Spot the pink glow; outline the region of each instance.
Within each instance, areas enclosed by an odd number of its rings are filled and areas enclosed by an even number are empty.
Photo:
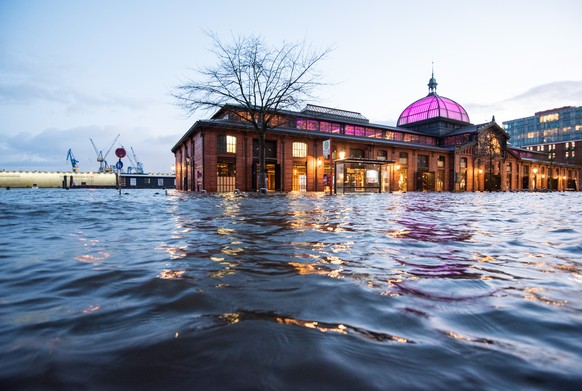
[[[435,94],[429,94],[429,95],[409,105],[401,114],[398,121],[398,126],[404,125],[432,118],[442,117],[469,123],[469,118],[464,108],[457,103],[447,98],[441,97]]]

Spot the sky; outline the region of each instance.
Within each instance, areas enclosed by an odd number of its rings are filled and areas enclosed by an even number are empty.
[[[120,146],[133,150],[147,173],[169,173],[174,160],[171,149],[196,120],[208,118],[212,113],[202,111],[190,116],[177,107],[170,94],[175,87],[189,79],[198,79],[194,69],[215,64],[207,31],[214,32],[227,43],[234,36],[260,35],[273,47],[285,42],[305,41],[317,49],[334,48],[328,57],[317,68],[327,86],[316,92],[316,100],[308,103],[360,112],[373,123],[395,125],[400,113],[412,102],[427,95],[433,62],[438,94],[460,103],[467,111],[472,123],[488,122],[494,115],[497,122],[531,116],[537,111],[566,106],[582,106],[582,2],[577,0],[401,1],[392,0],[344,1],[295,0],[291,2],[223,0],[219,2],[187,0],[0,0],[0,170],[71,171],[66,152],[71,149],[82,171],[96,171],[99,165],[90,139],[103,154],[113,145],[107,161],[115,163],[114,149]],[[133,164],[125,158],[125,167]]]

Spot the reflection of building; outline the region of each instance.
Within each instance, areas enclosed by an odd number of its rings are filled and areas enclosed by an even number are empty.
[[[576,107],[567,106],[560,108],[538,112],[533,116],[503,122],[506,132],[511,136],[512,144],[529,150],[547,153],[551,162],[582,165],[582,106]],[[571,181],[568,187],[573,188],[575,184]]]
[[[508,144],[509,134],[494,121],[476,125],[470,123],[467,112],[461,105],[436,93],[437,83],[433,76],[429,82],[429,94],[408,106],[402,113],[396,127],[369,123],[368,119],[359,113],[310,105],[301,111],[281,111],[273,114],[273,120],[280,125],[266,135],[267,188],[271,191],[321,191],[334,188],[339,192],[376,191],[460,191],[548,189],[561,190],[576,184],[581,167],[567,162],[550,161],[546,153],[513,147]],[[197,121],[182,137],[172,149],[176,159],[176,187],[180,190],[221,192],[238,190],[245,191],[257,191],[258,141],[253,129],[240,119],[242,108],[228,105],[223,107],[208,120]],[[330,156],[323,155],[323,146],[331,139]]]

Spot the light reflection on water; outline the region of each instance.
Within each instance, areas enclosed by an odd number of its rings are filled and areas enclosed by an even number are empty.
[[[576,387],[582,380],[582,197],[580,193],[509,193],[487,194],[412,193],[330,197],[319,194],[253,195],[199,195],[132,190],[120,196],[114,191],[13,190],[0,193],[0,342],[0,388],[65,389],[85,388],[244,389],[451,389],[493,389],[516,388],[551,389]]]

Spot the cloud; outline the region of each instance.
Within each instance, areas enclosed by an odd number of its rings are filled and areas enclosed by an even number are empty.
[[[0,102],[7,105],[32,105],[40,102],[60,105],[64,106],[65,112],[70,113],[89,111],[93,111],[99,109],[111,109],[118,111],[123,109],[136,110],[147,110],[148,106],[154,103],[151,99],[146,99],[120,95],[108,92],[106,93],[92,94],[72,88],[54,87],[48,84],[28,82],[23,82],[17,83],[4,81],[0,83]]]
[[[175,135],[155,136],[154,130],[148,128],[118,129],[111,127],[86,126],[66,129],[49,128],[36,135],[25,132],[20,132],[12,136],[4,137],[0,144],[0,169],[11,170],[70,171],[70,163],[66,161],[67,151],[71,148],[76,158],[82,171],[90,171],[97,170],[99,166],[96,160],[97,155],[93,148],[89,139],[93,139],[97,149],[105,155],[108,149],[112,146],[106,159],[110,164],[118,159],[113,154],[115,147],[123,146],[129,151],[132,146],[138,159],[143,164],[146,172],[169,172],[173,159],[171,148],[177,140]],[[122,134],[117,142],[111,146],[117,134]],[[125,167],[131,165],[129,158],[125,159]]]
[[[566,106],[579,106],[582,102],[582,81],[557,81],[550,83],[544,84],[533,87],[524,92],[504,100],[488,104],[479,104],[469,103],[463,105],[469,114],[472,122],[477,123],[489,121],[494,114],[498,123],[499,122],[532,116],[538,111],[546,110]]]

